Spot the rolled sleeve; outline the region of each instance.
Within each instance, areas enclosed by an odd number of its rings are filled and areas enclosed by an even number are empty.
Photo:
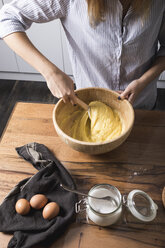
[[[157,53],[157,56],[165,56],[165,12],[164,10],[164,15],[162,20],[162,24],[160,30],[158,38],[160,45],[160,47]]]
[[[33,22],[40,23],[48,22],[55,19],[64,17],[67,13],[70,5],[69,4],[69,0],[19,0],[15,0],[10,3],[3,6],[0,11],[0,38],[3,38],[9,34],[13,33],[14,32],[24,32],[30,27]]]

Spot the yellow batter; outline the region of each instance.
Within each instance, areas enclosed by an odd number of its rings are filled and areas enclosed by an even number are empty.
[[[60,114],[61,123],[60,125],[63,131],[72,137],[79,140],[83,141],[94,142],[98,142],[107,141],[112,139],[115,138],[121,134],[122,130],[122,124],[118,114],[116,111],[111,109],[110,107],[103,103],[99,101],[94,101],[89,104],[90,108],[90,119],[88,113],[88,112],[78,107],[71,108],[71,110],[68,114],[68,110],[67,106],[63,108],[63,109]]]

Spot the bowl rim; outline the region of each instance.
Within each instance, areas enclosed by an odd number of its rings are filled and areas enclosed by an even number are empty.
[[[83,141],[75,139],[68,135],[64,132],[62,130],[57,123],[55,116],[55,113],[59,104],[64,100],[60,99],[55,105],[53,109],[53,122],[55,129],[56,129],[62,134],[65,139],[69,139],[72,142],[76,143],[80,145],[90,145],[95,146],[100,145],[104,145],[114,142],[120,138],[124,136],[131,131],[132,128],[134,123],[135,115],[134,110],[132,106],[129,102],[129,101],[125,99],[120,101],[125,101],[129,107],[131,111],[132,115],[132,121],[131,119],[130,129],[125,131],[117,137],[107,141],[99,142],[91,142]],[[117,98],[120,94],[112,90],[104,88],[96,87],[86,87],[88,88],[83,88],[75,90],[75,92],[79,92],[81,91],[91,89],[89,90],[96,89],[104,91],[108,91],[115,95],[116,95]]]

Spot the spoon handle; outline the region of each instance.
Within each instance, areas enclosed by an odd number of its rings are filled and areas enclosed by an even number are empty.
[[[104,200],[104,199],[107,200],[106,197],[102,198],[94,196],[92,196],[88,194],[83,193],[79,191],[71,189],[66,186],[62,184],[60,184],[61,187],[67,191],[78,194],[83,196],[90,197],[95,199]]]
[[[116,200],[110,196],[100,197],[92,196],[88,194],[83,193],[76,190],[71,189],[66,186],[62,184],[59,185],[65,190],[73,193],[75,193],[83,196],[90,197],[96,199],[110,201],[113,206],[118,206],[118,204]]]
[[[88,105],[76,96],[75,97],[76,103],[80,106],[85,110],[88,111],[89,107]]]
[[[60,184],[61,187],[67,191],[81,195],[88,197],[88,194],[83,193],[76,190],[71,189],[67,187],[62,184]]]

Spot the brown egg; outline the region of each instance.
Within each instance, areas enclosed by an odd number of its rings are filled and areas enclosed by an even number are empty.
[[[23,199],[19,199],[16,203],[15,208],[17,213],[21,215],[25,215],[29,213],[30,209],[30,204],[26,199],[22,198]]]
[[[33,196],[30,200],[30,204],[32,208],[36,209],[40,209],[44,207],[48,201],[47,197],[45,195],[41,194],[37,194]]]
[[[49,203],[44,207],[43,211],[42,215],[43,213],[43,218],[46,219],[50,220],[51,219],[55,217],[59,214],[60,209],[59,205],[55,202],[51,202]]]

